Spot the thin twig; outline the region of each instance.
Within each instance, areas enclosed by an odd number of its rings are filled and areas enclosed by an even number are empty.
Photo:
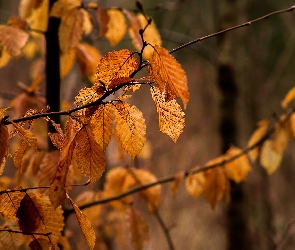
[[[28,232],[18,231],[10,229],[0,229],[0,232],[8,232],[20,234],[27,235],[37,235],[48,236],[52,234],[51,232],[45,233],[32,232]]]

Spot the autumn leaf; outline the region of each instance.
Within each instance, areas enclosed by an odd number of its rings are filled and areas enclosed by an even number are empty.
[[[83,17],[83,24],[82,28],[85,35],[89,35],[93,29],[93,26],[91,16],[88,11],[87,11],[84,9],[80,9],[81,13],[82,11]]]
[[[26,32],[18,28],[10,26],[2,25],[0,25],[0,41],[1,55],[3,50],[7,52],[10,56],[15,57],[16,57],[20,56],[22,52],[22,48],[24,47],[27,42],[29,38],[29,34]],[[3,66],[5,61],[2,57],[3,62]],[[8,59],[9,58],[5,59],[8,60]]]
[[[189,174],[185,180],[185,186],[187,191],[191,196],[195,198],[199,196],[204,190],[206,179],[204,172],[198,172],[200,173],[193,174]]]
[[[251,166],[246,155],[244,154],[234,160],[229,162],[225,164],[225,171],[227,176],[231,179],[237,183],[239,183],[244,180],[246,179],[246,177],[251,169]],[[234,157],[243,153],[242,150],[236,147],[232,146],[226,153],[226,157],[230,158]]]
[[[289,121],[289,125],[291,133],[294,139],[295,135],[295,113],[292,113],[290,116]]]
[[[292,136],[292,132],[288,122],[284,120],[287,118],[285,117],[287,116],[283,115],[279,118],[281,119],[276,123],[275,128],[273,143],[274,150],[275,149],[278,153],[282,153],[287,147],[289,140]]]
[[[23,141],[25,145],[29,147],[34,149],[36,152],[37,148],[37,141],[33,133],[29,130],[24,129],[21,125],[18,124],[11,121],[12,124],[15,128],[18,134]]]
[[[20,144],[20,145],[14,154],[13,161],[16,168],[21,172],[22,172],[22,162],[25,152],[27,148],[28,147],[24,141],[23,140]]]
[[[81,172],[81,173],[89,178],[91,183],[94,182],[100,178],[105,169],[106,161],[102,149],[95,139],[90,127],[86,125],[81,128],[76,135],[74,139],[75,146],[75,150],[77,158],[76,161]]]
[[[266,140],[263,145],[261,150],[260,159],[260,163],[261,165],[266,171],[269,175],[276,171],[280,165],[282,161],[282,153],[284,152],[279,152],[274,148],[274,144],[272,140]]]
[[[249,140],[247,144],[248,149],[250,147],[251,147],[261,140],[265,135],[266,134],[269,123],[269,122],[266,118],[258,123],[258,128],[254,131]],[[259,154],[259,149],[260,148],[256,147],[249,151],[249,155],[250,159],[254,162],[257,158]]]
[[[16,213],[21,201],[23,198],[25,194],[22,192],[15,191],[13,192],[2,192],[0,195],[0,214],[4,217],[11,219],[17,219],[16,217]],[[20,188],[20,187],[16,187],[15,190],[21,189]]]
[[[71,49],[66,52],[60,53],[60,75],[62,79],[69,73],[73,66],[75,61],[76,56],[75,49]]]
[[[71,10],[76,9],[82,5],[82,4],[81,0],[57,0],[59,1],[55,1],[51,9],[50,14],[51,17],[55,17],[60,18],[64,15],[66,15],[69,10]]]
[[[100,105],[91,117],[90,126],[91,124],[93,134],[96,141],[100,146],[103,151],[106,149],[111,139],[112,133],[112,120],[114,108],[115,107],[111,104],[103,104],[105,105]]]
[[[295,87],[294,87],[290,89],[283,100],[282,99],[281,106],[282,108],[286,109],[288,107],[289,103],[295,99]]]
[[[5,157],[9,156],[8,155],[8,144],[9,134],[7,126],[5,126],[2,122],[3,117],[4,119],[4,114],[7,108],[0,108],[0,175],[3,173],[5,161]]]
[[[95,232],[91,224],[87,218],[87,217],[79,208],[69,196],[68,197],[68,198],[71,203],[73,207],[79,224],[88,245],[89,249],[94,249],[96,237],[95,234]]]
[[[116,114],[115,118],[116,126],[116,131],[120,140],[122,146],[127,152],[131,157],[134,161],[135,156],[140,152],[144,145],[146,139],[145,134],[146,136],[146,126],[145,121],[141,112],[141,111],[134,106],[130,106],[127,102],[120,102],[115,103],[115,110]]]
[[[184,176],[185,178],[185,173],[182,171],[178,173],[174,176],[174,179],[170,186],[170,192],[172,196],[174,196],[180,187],[182,182],[183,182]]]
[[[178,63],[174,57],[170,55],[169,51],[156,45],[155,44],[153,56],[149,62],[148,69],[149,74],[150,74],[156,83],[162,93],[164,93],[165,101],[169,101],[177,97],[181,98],[185,109],[189,99],[189,95],[187,83],[187,77],[185,72],[182,68],[182,66]]]
[[[156,87],[155,87],[150,88],[150,89],[153,101],[155,103],[159,119],[159,125],[160,131],[166,134],[175,142],[176,142],[178,138],[183,131],[185,124],[185,120],[184,115],[185,115],[180,106],[176,101],[177,100],[165,101],[165,100],[163,95],[160,90]]]
[[[43,238],[38,238],[33,240],[29,243],[29,245],[30,249],[33,250],[47,250],[45,249],[55,250],[55,249],[54,245],[50,242],[50,240]]]
[[[81,89],[80,90],[78,94],[75,98],[75,102],[74,102],[77,107],[91,103],[96,101],[100,98],[102,97],[105,92],[105,88],[96,84],[89,88],[87,88],[85,87]]]
[[[104,85],[108,90],[108,86],[114,79],[122,77],[129,77],[134,71],[138,69],[139,63],[137,59],[132,51],[127,49],[121,49],[123,50],[113,51],[108,53],[102,58],[97,66],[95,77],[95,83],[101,85],[101,81]]]
[[[19,231],[19,229],[16,225],[10,226],[11,225],[0,226],[0,247],[3,249],[7,250],[11,250],[20,249],[21,245],[24,244],[25,240],[25,238],[23,234],[11,232],[14,231]]]
[[[10,60],[11,56],[10,55],[7,51],[3,50],[1,50],[0,53],[0,68],[1,68],[7,65]]]
[[[60,206],[56,209],[52,206],[48,197],[42,194],[34,193],[30,191],[27,191],[21,202],[16,214],[21,231],[28,233],[32,233],[36,232],[41,233],[52,233],[48,236],[52,243],[56,244],[61,234],[64,225],[63,220],[63,212]],[[35,238],[38,238],[38,235],[35,235]]]
[[[131,205],[128,211],[128,220],[129,230],[131,241],[131,246],[137,250],[141,250],[148,239],[149,232],[147,223],[146,222],[143,217],[138,210],[137,210],[132,206]]]
[[[108,30],[108,25],[110,18],[109,14],[108,9],[98,7],[96,13],[97,20],[99,25],[99,32],[98,36],[101,37],[105,36]]]
[[[107,28],[108,28],[105,34],[105,36],[109,41],[112,46],[114,46],[120,42],[125,35],[127,26],[125,18],[121,11],[117,9],[111,9],[107,10],[109,20],[108,20],[107,24]]]

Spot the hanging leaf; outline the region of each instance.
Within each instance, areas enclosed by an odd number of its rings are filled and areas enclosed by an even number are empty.
[[[77,158],[76,161],[81,172],[81,173],[89,178],[91,183],[94,182],[100,178],[105,169],[106,163],[105,157],[102,150],[100,146],[96,141],[90,127],[87,125],[82,127],[76,135],[74,139],[76,146],[75,150]]]
[[[80,90],[78,94],[75,98],[75,102],[74,102],[77,107],[96,101],[100,98],[102,97],[105,92],[105,88],[96,84],[89,88],[87,88],[85,87]]]
[[[146,126],[145,121],[142,114],[140,110],[139,110],[134,106],[131,107],[127,102],[118,102],[114,105],[116,113],[115,119],[116,125],[116,131],[120,140],[122,146],[127,152],[131,157],[134,161],[135,156],[140,152],[144,145],[146,139],[145,134],[146,136]]]
[[[276,123],[274,136],[273,143],[274,150],[275,150],[279,153],[283,153],[283,152],[287,147],[289,140],[292,136],[292,132],[290,128],[289,123],[284,120],[286,119],[285,115],[284,115],[280,117],[280,121]]]
[[[241,156],[230,162],[226,163],[225,167],[226,175],[231,179],[237,183],[241,183],[240,182],[245,180],[248,174],[251,169],[251,166],[246,155],[245,154]],[[236,147],[232,146],[226,153],[227,158],[231,158],[242,153],[242,150]]]
[[[7,65],[10,60],[11,57],[9,53],[8,52],[4,50],[0,50],[0,68],[1,68]]]
[[[134,71],[138,69],[139,63],[137,59],[132,51],[127,49],[121,49],[123,50],[114,51],[107,53],[100,61],[97,67],[95,78],[95,83],[101,85],[101,81],[104,85],[108,90],[108,86],[114,79],[122,77],[129,77]]]
[[[128,220],[129,230],[131,241],[131,246],[137,250],[141,250],[148,239],[149,232],[147,223],[146,222],[143,217],[138,210],[137,210],[132,206],[131,205],[128,211]]]
[[[33,150],[37,151],[37,141],[35,137],[31,131],[25,129],[17,123],[11,122],[13,126],[14,126],[22,140],[24,141],[25,145],[29,147],[35,149]]]
[[[47,250],[45,249],[55,250],[55,249],[54,245],[50,242],[50,240],[43,238],[37,238],[39,239],[35,239],[30,242],[29,246],[31,250]]]
[[[97,8],[96,14],[98,23],[99,25],[99,35],[97,36],[101,37],[105,36],[108,30],[108,25],[110,18],[109,14],[108,9],[101,8]]]
[[[3,123],[2,125],[2,119],[4,118],[4,114],[6,110],[6,108],[0,108],[0,175],[2,175],[4,168],[5,159],[8,155],[8,144],[9,134],[7,126],[6,127]]]
[[[16,57],[20,56],[22,52],[22,48],[24,47],[27,42],[29,38],[29,34],[26,32],[18,28],[10,26],[2,25],[0,25],[0,45],[1,51],[3,50],[7,52],[10,56],[15,57]],[[5,60],[8,60],[8,57],[6,56],[7,59],[4,60],[2,57],[3,63],[3,65]]]
[[[123,38],[125,36],[126,30],[127,27],[125,18],[121,11],[117,9],[110,9],[108,10],[107,11],[109,20],[108,21],[107,26],[108,28],[105,34],[105,36],[109,41],[112,46],[114,46],[118,44]]]
[[[21,201],[23,198],[25,194],[23,192],[19,192],[15,191],[16,192],[5,192],[0,194],[0,213],[2,216],[7,218],[16,220],[16,213]],[[17,190],[21,187],[16,187],[15,190]]]
[[[174,176],[174,179],[170,186],[170,192],[172,196],[174,196],[180,187],[182,182],[183,182],[184,176],[185,178],[185,173],[182,171],[178,173]]]
[[[103,105],[99,105],[98,109],[95,111],[91,117],[90,126],[91,124],[93,134],[96,141],[100,146],[103,151],[106,149],[111,139],[112,133],[112,121],[114,106],[111,104],[105,104]]]
[[[290,116],[289,121],[289,125],[291,133],[293,138],[295,137],[295,113],[292,113]]]
[[[269,175],[276,171],[280,165],[282,161],[282,152],[278,152],[278,151],[274,149],[274,145],[272,140],[266,140],[263,145],[261,150],[260,159],[260,163],[262,167],[266,170]]]
[[[95,234],[95,232],[91,224],[87,218],[87,217],[79,208],[69,196],[68,197],[68,198],[71,203],[73,207],[79,224],[88,245],[89,249],[94,249],[96,237]]]
[[[196,174],[190,174],[185,180],[185,186],[187,191],[191,196],[195,198],[199,196],[204,190],[206,179],[204,172],[200,172]]]
[[[293,87],[293,88],[289,90],[285,97],[282,101],[281,103],[281,107],[285,109],[288,107],[289,103],[295,99],[295,87]]]
[[[247,144],[247,146],[248,148],[254,145],[262,139],[265,135],[266,134],[269,123],[270,122],[266,119],[263,120],[259,122],[258,123],[258,128],[254,131],[249,140]],[[249,151],[249,155],[250,159],[254,162],[257,158],[259,154],[259,149],[260,148],[256,147]]]
[[[187,84],[187,77],[185,72],[180,64],[176,60],[176,59],[169,54],[169,51],[156,45],[155,44],[153,56],[149,62],[148,69],[149,74],[151,75],[162,93],[164,93],[165,101],[169,101],[176,98],[176,97],[180,97],[183,102],[185,109],[189,99],[189,94]]]
[[[75,50],[76,49],[71,49],[66,52],[60,53],[60,75],[62,80],[70,71],[73,67],[75,60],[76,55]]]
[[[153,99],[156,106],[157,111],[159,119],[159,125],[160,131],[166,134],[175,142],[176,142],[178,138],[183,131],[185,124],[185,120],[184,115],[185,115],[180,106],[175,100],[173,100],[166,102],[163,95],[157,87],[151,87],[150,90],[152,95],[152,99]]]
[[[55,244],[57,243],[64,225],[63,220],[63,211],[60,206],[56,209],[52,206],[48,197],[42,194],[34,193],[30,191],[27,191],[21,202],[16,214],[21,231],[28,233],[32,233],[36,232],[45,234],[51,232],[51,233],[48,237],[50,238],[51,242]],[[34,235],[36,239],[43,236],[37,235]]]
[[[15,231],[19,231],[19,228],[14,225],[13,226],[13,227],[8,226],[4,226],[0,227],[0,247],[3,249],[7,250],[11,250],[20,249],[21,245],[24,244],[25,240],[25,236],[19,233],[15,233],[10,231],[11,230]]]
[[[84,35],[89,35],[91,32],[93,28],[93,26],[91,16],[85,9],[80,9],[81,13],[82,11],[83,17],[83,32],[86,34]]]
[[[80,7],[82,4],[81,0],[57,0],[59,1],[55,1],[51,9],[50,14],[51,17],[61,18],[63,16],[68,14],[66,13],[70,10],[76,9]]]
[[[21,172],[22,172],[22,161],[26,150],[28,146],[27,145],[23,140],[20,145],[14,154],[13,161],[16,168]]]

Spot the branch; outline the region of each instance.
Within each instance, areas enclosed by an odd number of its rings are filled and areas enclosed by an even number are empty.
[[[13,230],[8,228],[9,229],[0,229],[0,232],[8,232],[20,234],[27,235],[35,235],[48,236],[52,234],[51,232],[46,233],[30,232],[25,232]]]

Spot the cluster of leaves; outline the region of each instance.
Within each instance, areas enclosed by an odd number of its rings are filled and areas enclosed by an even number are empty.
[[[33,188],[24,188],[18,186],[8,190],[11,180],[0,177],[2,185],[0,195],[0,213],[6,220],[0,231],[0,242],[5,248],[16,247],[25,243],[32,249],[58,249],[58,245],[69,250],[68,239],[62,235],[64,220],[62,205],[68,200],[73,209],[64,209],[67,213],[74,212],[90,249],[93,249],[97,238],[97,244],[103,244],[103,237],[116,238],[123,246],[127,246],[124,231],[124,221],[128,221],[131,245],[136,249],[141,249],[148,238],[148,227],[144,218],[134,204],[138,201],[133,194],[137,192],[152,214],[156,212],[161,202],[161,183],[172,181],[171,191],[174,195],[184,179],[187,191],[195,198],[202,193],[213,209],[224,196],[229,201],[229,179],[238,182],[244,181],[251,168],[251,163],[260,158],[261,165],[270,173],[274,172],[279,166],[289,139],[295,136],[294,122],[295,116],[291,113],[280,117],[272,129],[268,130],[268,120],[261,121],[258,128],[251,137],[246,151],[233,146],[223,155],[209,162],[204,166],[191,169],[160,181],[149,170],[117,167],[107,171],[103,190],[98,192],[90,191],[84,192],[74,199],[69,196],[70,189],[81,180],[81,175],[89,178],[87,183],[94,183],[102,177],[106,166],[105,152],[112,138],[117,138],[118,147],[122,147],[133,160],[142,150],[146,140],[146,125],[142,112],[135,106],[131,106],[126,100],[143,85],[149,88],[158,116],[160,130],[176,142],[184,128],[185,122],[184,113],[176,98],[181,100],[185,109],[189,100],[186,72],[166,48],[161,47],[161,40],[153,22],[142,13],[137,15],[125,9],[101,9],[93,2],[84,7],[81,1],[58,0],[49,12],[48,7],[48,0],[33,0],[20,2],[20,18],[11,18],[6,25],[0,26],[1,67],[5,65],[11,57],[19,57],[23,51],[30,54],[25,47],[29,39],[29,32],[38,34],[32,36],[32,43],[37,43],[36,39],[40,39],[40,31],[46,32],[48,16],[62,19],[59,30],[62,76],[66,75],[72,67],[75,57],[77,57],[81,70],[94,84],[90,87],[81,89],[75,98],[75,108],[59,113],[68,116],[64,126],[57,124],[51,119],[52,115],[43,110],[25,109],[38,103],[37,87],[42,77],[38,75],[31,87],[25,89],[25,93],[12,102],[14,108],[21,106],[25,114],[22,118],[11,120],[6,116],[7,108],[0,108],[0,172],[3,173],[6,157],[13,157],[14,164],[20,173],[25,173],[34,178],[27,180],[22,179],[22,183]],[[113,46],[124,37],[127,28],[125,17],[129,20],[129,33],[138,53],[125,49],[110,52],[102,57],[96,48],[81,42],[83,32],[88,35],[92,30],[91,16],[87,10],[95,10],[100,29],[99,36],[105,36]],[[34,131],[36,119],[42,117],[56,128],[56,132],[47,134],[58,150],[48,152],[43,150]],[[18,135],[19,139],[15,152],[10,153],[8,140]],[[293,89],[282,102],[285,109],[295,97]],[[135,78],[135,74],[147,67],[147,77]],[[98,208],[94,206],[103,202],[107,204]],[[9,123],[13,128],[9,132]]]

